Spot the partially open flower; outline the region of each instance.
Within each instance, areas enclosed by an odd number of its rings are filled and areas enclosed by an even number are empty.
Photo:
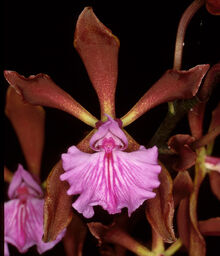
[[[160,183],[158,178],[161,168],[158,164],[157,160],[158,154],[156,146],[147,150],[144,146],[140,146],[139,150],[131,152],[124,152],[128,143],[126,136],[119,126],[118,122],[113,120],[109,115],[107,120],[104,124],[99,127],[97,132],[92,137],[90,141],[90,147],[97,152],[91,154],[80,151],[74,146],[70,147],[67,153],[62,155],[63,167],[66,172],[60,176],[61,180],[66,180],[70,185],[70,189],[66,192],[70,195],[80,194],[79,198],[72,205],[76,210],[88,218],[92,217],[94,214],[93,206],[100,205],[111,214],[120,213],[122,208],[127,207],[129,215],[143,203],[147,199],[155,197],[155,193],[151,190],[158,187]]]
[[[5,237],[5,251],[6,255],[9,255],[7,243],[9,243],[15,246],[22,253],[26,252],[29,248],[36,244],[37,250],[41,255],[45,251],[50,249],[61,240],[64,235],[64,231],[59,235],[55,241],[49,243],[45,243],[42,241],[43,231],[43,204],[44,206],[43,191],[39,185],[28,172],[23,169],[22,165],[19,165],[17,170],[14,175],[9,187],[8,194],[10,200],[4,204],[4,211],[5,219],[4,217]]]

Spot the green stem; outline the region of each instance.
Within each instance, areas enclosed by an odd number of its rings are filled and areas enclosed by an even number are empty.
[[[152,251],[156,253],[156,254],[161,253],[164,251],[164,243],[162,238],[152,227]]]
[[[180,22],[179,22],[177,31],[175,47],[174,55],[173,68],[175,70],[179,70],[181,69],[182,61],[183,49],[184,45],[184,41],[186,30],[192,18],[198,10],[202,7],[205,2],[205,0],[194,0],[188,7],[184,12],[182,16],[181,17]],[[172,102],[168,102],[168,111],[172,114],[174,115],[175,114],[174,103]]]
[[[194,0],[185,11],[182,16],[179,23],[177,32],[175,48],[174,56],[174,60],[173,69],[179,70],[181,69],[182,57],[183,48],[184,44],[184,40],[187,27],[192,18],[195,14],[205,2],[205,0]]]
[[[182,243],[180,239],[177,239],[164,253],[165,256],[170,256],[172,255],[181,248],[182,244]]]
[[[168,111],[171,115],[175,115],[175,111],[174,104],[173,102],[168,102]]]

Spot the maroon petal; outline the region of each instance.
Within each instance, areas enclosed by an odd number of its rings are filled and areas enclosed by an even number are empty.
[[[219,102],[216,108],[212,113],[212,117],[211,122],[210,124],[208,133],[193,143],[192,143],[191,147],[195,149],[209,144],[212,144],[217,136],[220,134],[220,104]]]
[[[220,5],[219,0],[206,0],[206,8],[210,14],[216,15],[220,15]]]
[[[173,188],[172,179],[169,173],[162,164],[162,170],[160,174],[159,175],[159,179],[161,183],[160,187],[156,190],[156,197],[147,201],[146,214],[148,220],[150,224],[154,229],[155,231],[159,233],[165,242],[170,243],[171,243],[176,240],[173,227],[174,205],[173,197],[172,193]]]
[[[209,131],[211,131],[217,128],[218,127],[220,127],[220,102],[219,102],[216,108],[212,113],[212,117],[209,129]]]
[[[189,135],[185,134],[178,134],[171,137],[168,142],[168,146],[170,147],[173,152],[177,153],[177,155],[173,160],[173,166],[172,164],[173,169],[178,170],[176,171],[181,171],[185,170],[189,168],[195,164],[196,157],[196,153],[191,149],[190,144],[192,144],[195,140],[195,138]]]
[[[189,199],[187,198],[185,198],[180,202],[177,214],[177,224],[179,236],[184,246],[189,250],[190,238],[189,233],[190,235],[190,225],[189,208]]]
[[[219,83],[220,79],[220,63],[216,63],[218,64],[213,65],[208,72],[204,80],[204,82],[199,91],[197,97],[198,95],[199,100],[203,102],[207,101],[212,93],[214,86],[215,86]]]
[[[86,235],[87,231],[87,227],[85,223],[76,215],[74,215],[70,224],[67,228],[67,229],[64,239],[63,237],[63,242],[66,254],[66,256],[81,256],[84,242]]]
[[[82,12],[79,17],[76,25],[76,29],[74,39],[74,45],[82,59],[87,71],[91,81],[97,93],[100,102],[101,110],[101,115],[104,119],[104,113],[108,114],[113,117],[115,117],[115,90],[117,81],[118,69],[118,52],[120,43],[117,37],[112,34],[110,30],[101,23],[95,15],[91,7],[86,7]]]
[[[90,126],[95,127],[95,123],[99,121],[86,110],[76,101],[67,93],[57,86],[48,75],[44,74],[33,75],[27,78],[21,75],[14,71],[5,71],[4,74],[6,79],[11,86],[14,87],[18,94],[22,95],[23,99],[29,103],[35,105],[40,105],[50,107],[57,108],[66,112],[76,117]]]
[[[189,251],[189,255],[198,255],[205,256],[206,254],[206,248],[205,241],[198,229],[197,224],[195,227],[195,222],[191,219],[190,215],[189,198],[184,198],[186,199],[181,200],[178,211],[177,216],[177,224],[178,228],[179,236],[183,244],[187,249]]]
[[[197,205],[199,190],[203,180],[206,174],[206,169],[204,165],[204,163],[205,153],[206,153],[204,148],[200,148],[202,149],[197,150],[197,156],[195,168],[194,189],[190,196],[189,203],[189,210],[190,224],[191,222],[190,229],[190,245],[189,254],[192,255],[198,255],[205,256],[206,254],[206,244],[204,239],[198,228],[197,211]]]
[[[45,113],[42,107],[30,105],[29,103],[24,103],[21,96],[17,94],[13,88],[9,87],[7,92],[5,112],[7,116],[10,120],[15,130],[17,135],[26,159],[29,171],[38,176],[40,175],[41,162],[42,154],[44,143]]]
[[[78,218],[72,211],[72,197],[67,195],[67,191],[69,187],[68,183],[60,180],[60,175],[65,172],[63,171],[61,159],[54,167],[51,172],[47,179],[47,191],[45,199],[44,212],[44,241],[50,241],[54,240],[61,230],[68,226],[72,218],[73,218],[71,226],[76,222],[77,222]],[[76,146],[84,152],[91,153],[91,150],[89,146],[89,142],[91,138],[95,131],[94,129]],[[70,236],[68,236],[67,241],[67,249],[69,252],[69,242]],[[79,226],[76,228],[84,228]]]
[[[47,179],[47,189],[45,198],[44,211],[44,231],[43,242],[49,242],[55,240],[58,235],[63,229],[67,227],[71,220],[73,216],[73,214],[71,206],[72,202],[72,198],[68,196],[66,192],[69,186],[66,182],[61,182],[59,178],[63,172],[61,160],[54,167],[49,175]]]
[[[220,236],[220,217],[215,217],[217,218],[211,218],[207,220],[201,221],[199,221],[199,228],[201,233],[206,236]]]
[[[174,180],[173,187],[174,205],[177,206],[182,199],[190,195],[193,189],[193,183],[191,178],[188,172],[189,171],[181,171],[183,172],[178,172],[178,173]]]
[[[202,80],[209,68],[209,65],[199,65],[186,71],[168,70],[144,95],[128,113],[121,118],[122,122],[123,122],[123,126],[126,126],[133,122],[147,111],[156,106],[163,103],[179,99],[189,99],[193,97],[197,92],[200,86]]]
[[[188,114],[189,123],[191,131],[191,134],[197,139],[201,138],[202,136],[203,129],[202,128],[203,124],[204,114],[206,103],[212,93],[213,89],[220,81],[220,63],[218,63],[211,67],[206,76],[203,84],[200,88],[199,92],[197,94],[198,99],[199,98],[200,102],[191,109],[190,110]]]
[[[203,129],[204,111],[205,113],[206,102],[200,102],[192,108],[190,110],[188,113],[189,126],[190,126],[191,133],[194,138],[198,139],[202,137]]]

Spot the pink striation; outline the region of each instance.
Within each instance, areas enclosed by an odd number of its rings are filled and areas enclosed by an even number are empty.
[[[4,214],[5,236],[5,256],[9,254],[7,242],[13,245],[18,249],[20,253],[24,253],[31,247],[36,244],[37,250],[40,254],[50,249],[61,240],[65,232],[63,232],[59,235],[55,241],[47,243],[42,242],[43,230],[43,204],[44,206],[43,191],[39,185],[28,172],[23,169],[22,165],[19,165],[17,170],[13,177],[12,181],[9,187],[8,194],[10,200],[4,204]]]
[[[161,168],[158,164],[158,151],[156,146],[147,150],[144,146],[140,146],[139,150],[131,152],[123,152],[127,148],[128,142],[126,136],[120,127],[118,122],[107,116],[108,120],[99,127],[97,131],[92,137],[90,141],[90,147],[97,152],[91,154],[82,152],[74,146],[70,147],[66,154],[62,154],[63,168],[66,172],[59,177],[63,181],[65,180],[71,185],[67,193],[69,195],[81,194],[78,198],[72,205],[76,210],[84,215],[87,219],[94,215],[93,206],[100,205],[111,214],[120,213],[122,208],[127,207],[129,216],[136,209],[146,200],[155,197],[153,190],[160,185],[158,178]]]

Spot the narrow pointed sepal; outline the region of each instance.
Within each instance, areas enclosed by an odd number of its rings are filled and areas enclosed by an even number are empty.
[[[15,89],[10,86],[7,91],[5,112],[7,116],[11,122],[16,132],[27,163],[28,169],[32,173],[39,177],[40,175],[41,161],[44,143],[45,113],[44,109],[40,106],[34,106],[28,103],[25,103],[22,99],[22,97],[15,92]]]
[[[24,100],[31,104],[45,106],[59,109],[64,111],[74,116],[90,126],[95,127],[95,124],[98,120],[86,110],[66,92],[56,85],[48,75],[44,74],[33,75],[26,78],[14,71],[4,71],[4,75],[6,79],[11,86],[15,88],[16,92],[22,96]]]
[[[49,242],[54,241],[61,231],[67,227],[72,219],[73,215],[71,208],[71,197],[67,196],[66,192],[68,187],[68,183],[59,181],[59,176],[63,173],[62,164],[60,160],[54,167],[49,175],[47,179],[47,189],[45,198],[44,211],[44,231],[43,242]]]
[[[117,80],[118,70],[118,59],[119,41],[117,37],[113,35],[109,29],[103,25],[95,15],[91,7],[86,7],[82,12],[79,17],[76,25],[76,29],[74,39],[74,45],[77,51],[81,57],[85,66],[91,81],[97,93],[99,99],[101,110],[101,114],[102,118],[105,118],[104,113],[108,114],[114,118],[115,116],[115,92]]]
[[[127,126],[152,108],[160,104],[171,101],[179,99],[189,99],[196,95],[202,81],[202,80],[209,68],[209,65],[198,65],[186,71],[168,70],[144,95],[128,113],[121,118],[122,123],[123,121],[123,126]]]
[[[161,183],[161,185],[156,190],[156,197],[147,201],[146,206],[146,215],[149,222],[152,227],[162,238],[164,242],[171,243],[175,241],[176,239],[173,226],[174,209],[173,190],[173,184],[172,179],[169,173],[164,166],[160,163],[162,167],[162,171],[159,175],[159,179]]]

